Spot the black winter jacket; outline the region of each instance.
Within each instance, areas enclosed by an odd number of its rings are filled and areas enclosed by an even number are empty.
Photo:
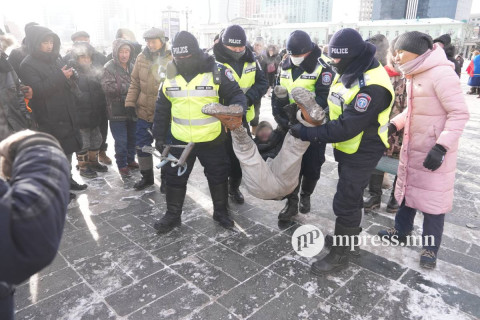
[[[41,26],[33,26],[27,29],[27,33],[26,40],[30,53],[23,61],[20,66],[21,76],[21,80],[33,89],[33,96],[29,104],[32,109],[35,121],[37,122],[39,131],[45,132],[54,136],[60,143],[66,154],[70,154],[81,149],[81,138],[78,131],[75,116],[75,97],[72,88],[72,80],[67,79],[64,75],[61,69],[63,65],[59,55],[60,43],[59,37],[49,29]],[[49,35],[53,36],[54,40],[54,45],[53,52],[47,54],[39,51],[39,47],[42,40]]]

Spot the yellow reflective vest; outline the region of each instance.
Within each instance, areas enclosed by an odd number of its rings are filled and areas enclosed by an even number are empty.
[[[291,96],[291,92],[293,88],[298,87],[303,87],[311,92],[315,93],[315,85],[318,79],[322,73],[323,67],[321,64],[318,64],[313,73],[307,73],[305,70],[294,82],[292,75],[292,69],[281,70],[280,77],[280,85],[286,88],[288,92],[290,103],[294,103],[295,102]],[[330,81],[331,81],[332,74],[330,72]]]
[[[221,123],[217,118],[206,115],[200,111],[205,104],[219,102],[218,92],[219,86],[214,81],[212,72],[199,74],[188,83],[185,80],[180,74],[171,79],[166,79],[162,86],[162,90],[167,99],[171,102],[171,131],[173,136],[178,140],[185,142],[208,142],[213,140],[220,135],[222,128]]]
[[[394,100],[395,94],[389,77],[383,66],[381,65],[373,69],[369,70],[363,74],[363,79],[357,80],[350,88],[346,88],[340,81],[338,83],[339,75],[336,76],[331,86],[328,100],[329,110],[329,115],[331,120],[337,120],[345,108],[357,97],[356,103],[361,109],[362,105],[368,107],[369,99],[368,95],[357,95],[362,87],[372,85],[378,85],[383,87],[391,93],[392,99],[389,106],[378,115],[378,124],[379,122],[378,134],[385,146],[389,148],[388,137],[388,127],[389,117]],[[353,138],[345,141],[332,144],[334,148],[345,153],[350,154],[357,152],[364,133],[363,131]]]
[[[244,94],[254,85],[255,81],[257,67],[256,62],[245,62],[243,68],[242,74],[243,75],[239,76],[234,69],[227,63],[223,63],[226,67],[230,69],[241,90],[242,90]],[[246,121],[249,122],[255,117],[255,110],[253,105],[247,107],[248,109],[246,115]]]

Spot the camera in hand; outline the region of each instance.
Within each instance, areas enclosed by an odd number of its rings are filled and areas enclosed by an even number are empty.
[[[72,80],[78,80],[79,78],[79,76],[77,70],[75,69],[76,63],[76,61],[72,59],[67,62],[67,69],[71,68],[73,73],[71,77]]]

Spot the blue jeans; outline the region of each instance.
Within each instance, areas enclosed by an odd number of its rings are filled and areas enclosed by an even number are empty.
[[[431,239],[426,239],[427,236],[432,236],[434,243],[428,243],[431,245],[424,245],[423,248],[429,250],[433,251],[437,253],[440,246],[443,233],[444,225],[445,214],[430,214],[424,212],[423,230],[422,239],[431,242]],[[403,201],[396,214],[395,219],[395,228],[401,235],[405,235],[413,230],[414,219],[416,214],[416,209],[405,206],[405,201]]]
[[[138,148],[142,148],[144,146],[151,146],[153,142],[154,139],[151,133],[152,131],[153,123],[149,122],[146,121],[142,119],[138,119],[137,121],[136,128],[136,145]],[[150,157],[153,156],[149,153],[145,153],[138,149],[137,150],[137,156],[140,157]]]
[[[127,120],[125,121],[110,121],[110,129],[115,142],[115,157],[118,168],[123,168],[127,166],[127,164],[133,162],[135,159],[135,139],[136,121]]]

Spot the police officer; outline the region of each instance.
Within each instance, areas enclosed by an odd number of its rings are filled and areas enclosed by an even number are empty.
[[[231,70],[235,79],[246,96],[248,109],[244,123],[244,127],[248,128],[248,124],[255,116],[254,103],[262,98],[268,89],[268,83],[262,70],[254,54],[250,48],[246,46],[246,35],[244,29],[238,25],[233,25],[226,28],[219,40],[219,42],[214,45],[213,50],[216,60]],[[231,138],[231,133],[228,132],[227,147],[231,162],[231,169],[229,177],[229,194],[231,199],[239,204],[244,203],[244,198],[239,189],[242,177],[242,173],[239,162],[233,150]]]
[[[153,122],[156,101],[160,84],[164,79],[164,70],[168,62],[172,60],[170,51],[166,50],[166,38],[163,30],[156,28],[151,28],[144,33],[144,37],[147,44],[143,52],[138,55],[131,76],[131,84],[129,88],[125,102],[127,113],[130,119],[137,121],[136,128],[136,142],[138,163],[142,177],[133,187],[137,190],[142,190],[154,184],[153,161],[151,154],[142,152],[140,149],[144,146],[150,146],[153,141],[151,130]],[[164,193],[165,177],[163,169],[161,178],[162,182],[160,190]]]
[[[375,52],[375,46],[364,41],[358,32],[348,27],[335,33],[329,44],[329,50],[330,56],[333,60],[333,65],[337,74],[332,83],[328,100],[330,122],[321,126],[308,129],[301,124],[294,125],[291,129],[291,134],[302,139],[314,143],[333,143],[334,155],[338,165],[339,180],[336,193],[333,200],[333,210],[336,216],[335,236],[348,236],[350,242],[361,232],[360,224],[362,218],[363,198],[363,192],[368,183],[371,174],[388,145],[388,126],[389,116],[394,98],[394,92],[388,75],[380,63],[374,58]],[[311,269],[314,274],[325,274],[347,267],[350,248],[345,241],[341,244],[336,242],[326,257],[314,263]]]
[[[157,150],[162,151],[165,144],[185,144],[193,141],[195,145],[187,160],[187,170],[183,175],[178,176],[178,168],[166,165],[166,194],[167,210],[164,216],[153,227],[160,233],[165,233],[180,225],[182,209],[186,191],[187,182],[197,157],[203,166],[210,190],[214,209],[213,218],[226,228],[234,227],[234,222],[230,217],[227,209],[228,201],[228,176],[230,168],[230,163],[226,148],[225,140],[226,136],[221,124],[216,118],[204,114],[200,111],[205,104],[219,102],[225,105],[238,104],[246,111],[247,105],[246,98],[235,79],[231,70],[216,62],[214,58],[201,51],[196,38],[191,34],[185,31],[180,31],[173,41],[172,52],[175,60],[167,65],[167,78],[161,87],[156,105],[154,124],[154,134]],[[178,158],[183,150],[172,148],[170,152],[174,156]]]
[[[305,31],[297,30],[290,34],[287,44],[287,51],[290,56],[282,61],[280,74],[277,80],[277,88],[272,95],[272,113],[279,126],[287,130],[292,123],[292,117],[284,110],[285,104],[294,103],[291,93],[292,89],[296,87],[302,87],[315,94],[315,100],[323,109],[327,108],[327,100],[330,87],[334,74],[331,67],[326,63],[326,57],[322,54],[322,50],[315,44],[311,40],[309,36]],[[310,212],[310,197],[314,190],[320,175],[321,167],[325,160],[325,143],[318,143],[316,144],[311,144],[305,153],[302,159],[302,166],[300,174],[299,184],[292,194],[287,197],[287,202],[285,206],[280,212],[278,218],[281,221],[288,221],[299,212],[306,213]],[[288,99],[284,99],[279,93],[279,88],[285,88],[288,93]],[[300,206],[298,194],[301,185],[300,198]],[[295,107],[293,111],[297,111]]]

